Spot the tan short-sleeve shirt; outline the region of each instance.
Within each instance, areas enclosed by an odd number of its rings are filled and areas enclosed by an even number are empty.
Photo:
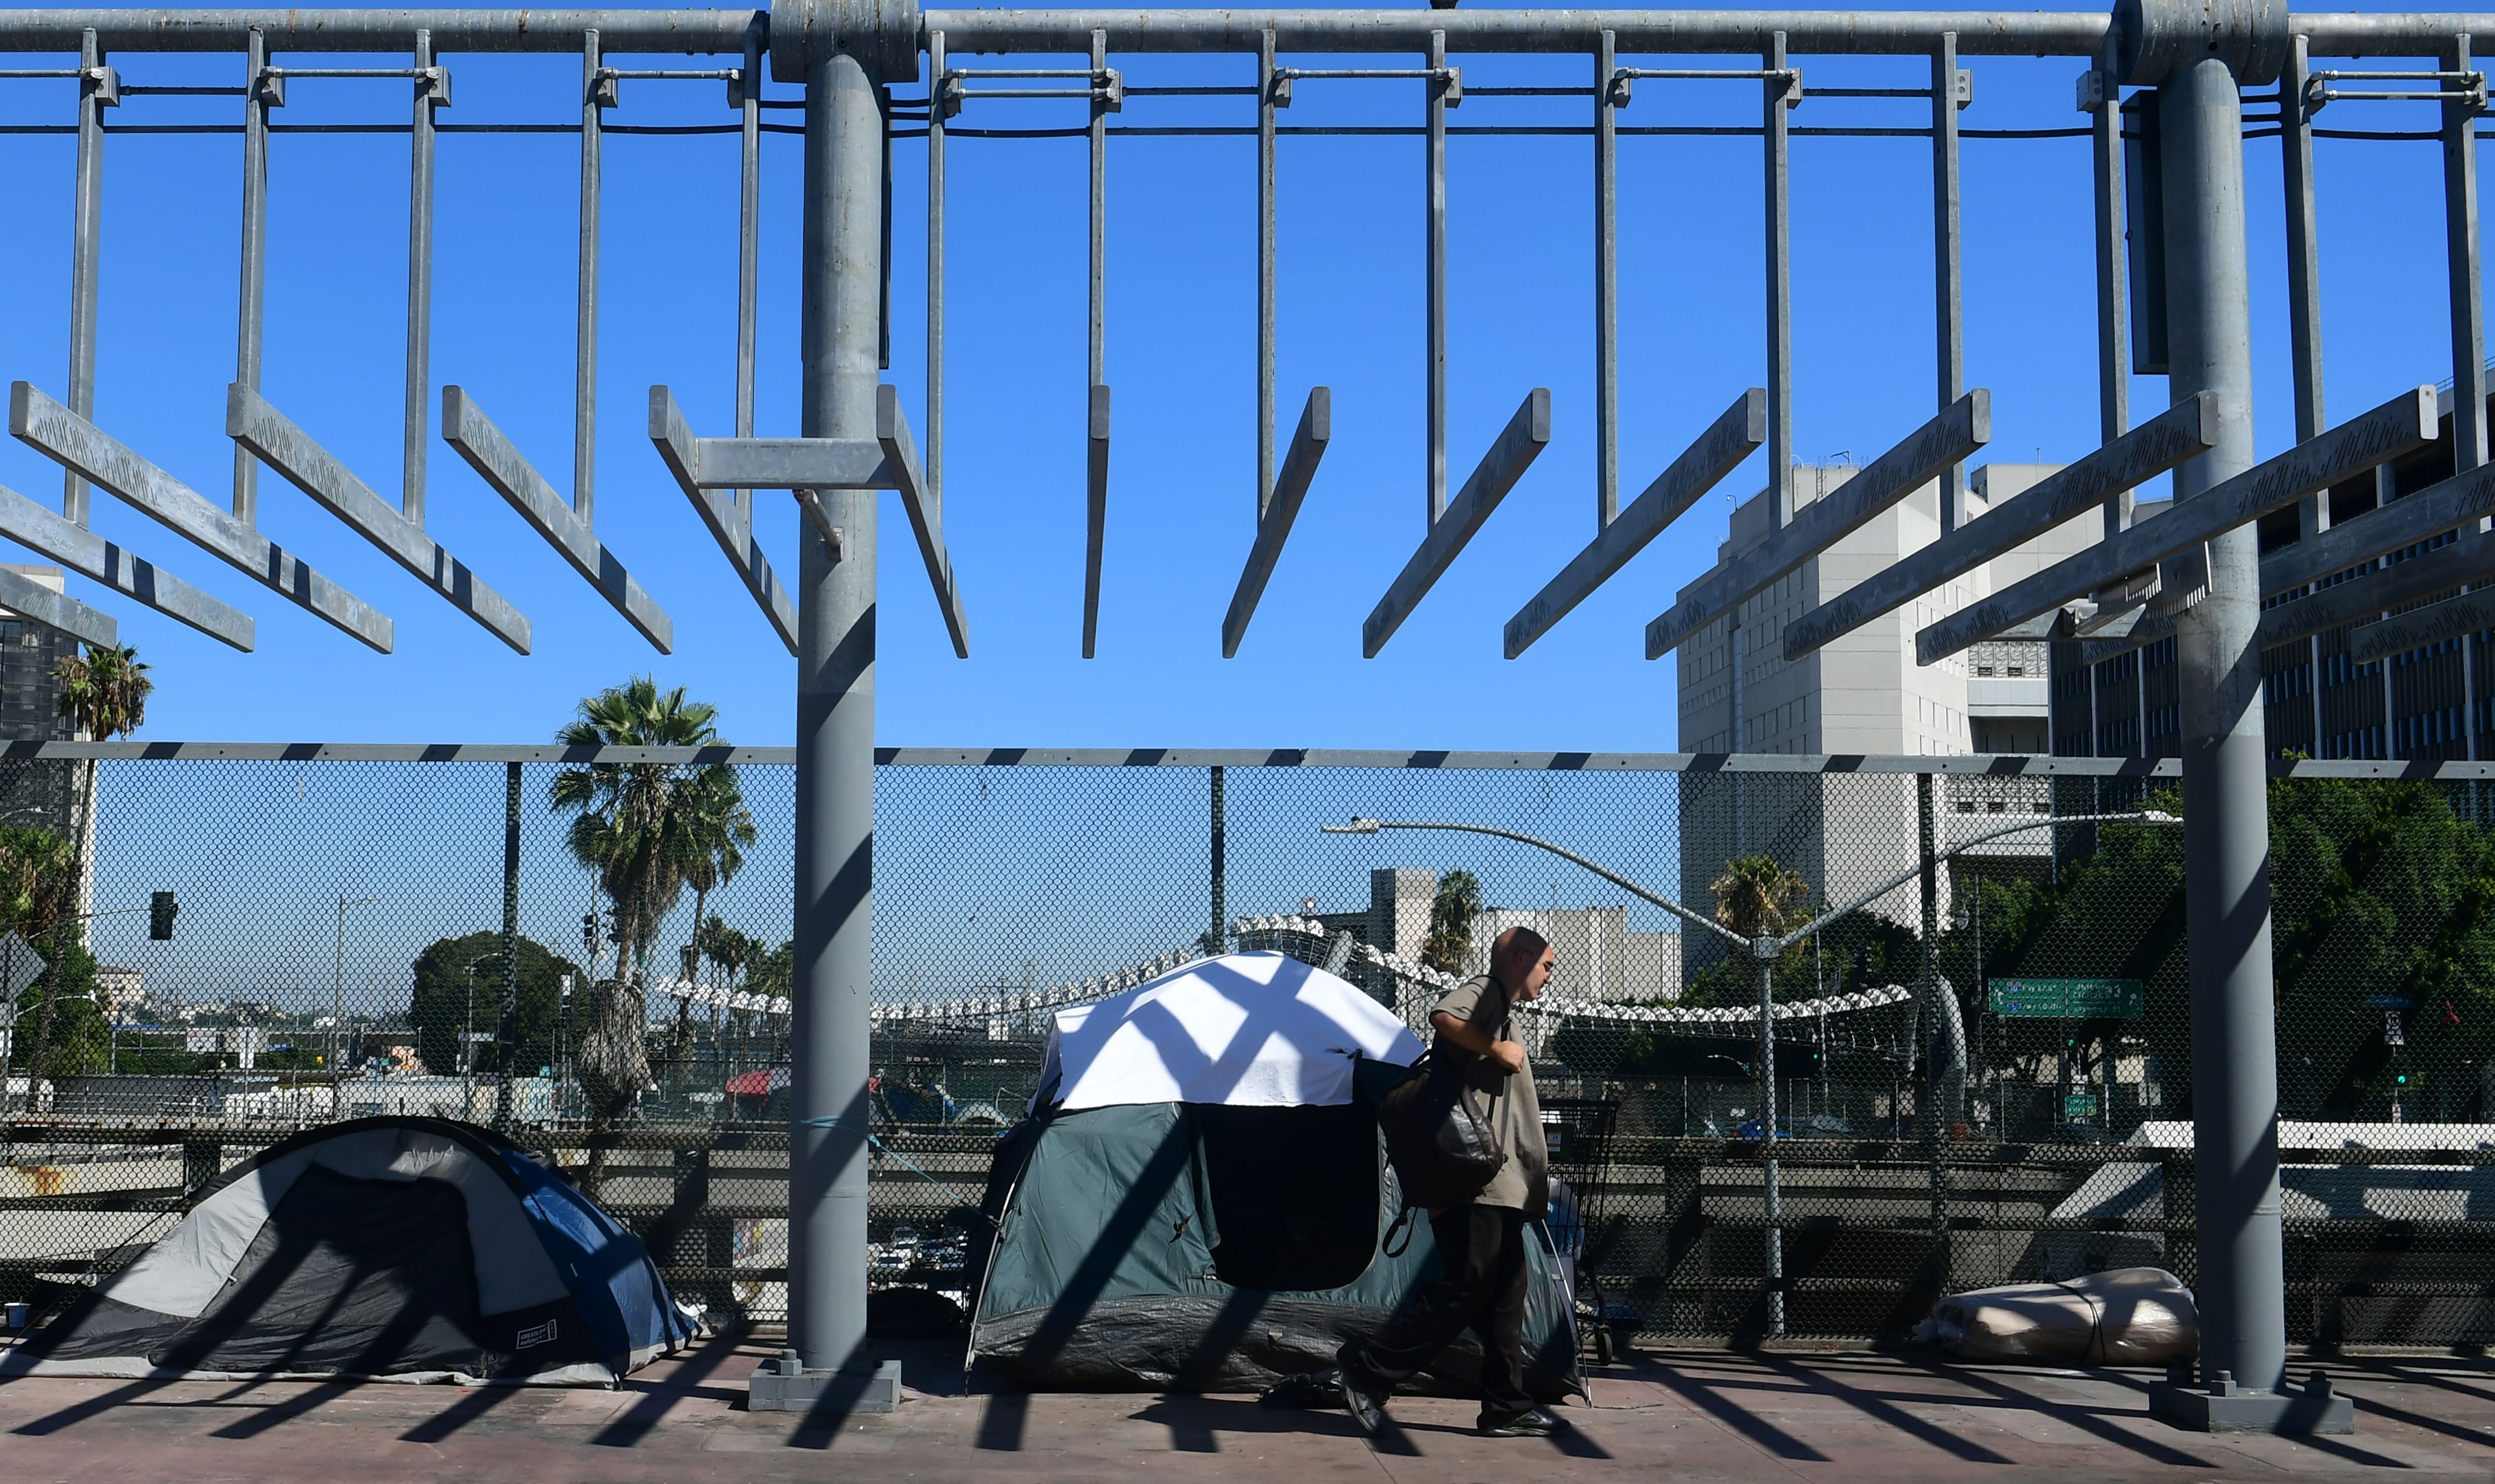
[[[1472,1204],[1522,1210],[1529,1219],[1543,1215],[1548,1192],[1547,1151],[1537,1094],[1529,1062],[1523,1069],[1511,1074],[1492,1059],[1463,1050],[1440,1036],[1435,1038],[1435,1056],[1463,1067],[1467,1085],[1491,1099],[1492,1119],[1507,1157],[1501,1168]],[[1515,1040],[1506,992],[1488,974],[1466,980],[1444,996],[1433,1008],[1480,1028],[1495,1040]]]

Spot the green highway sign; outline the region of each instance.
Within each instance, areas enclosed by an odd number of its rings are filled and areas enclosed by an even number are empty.
[[[2140,1019],[2144,1012],[2141,981],[2135,979],[2069,978],[1993,978],[1988,983],[1989,1005],[1993,1013],[2008,1018],[2098,1019]]]
[[[2094,1095],[2066,1095],[2063,1099],[2065,1119],[2072,1120],[2094,1118],[2098,1111],[2098,1098]]]

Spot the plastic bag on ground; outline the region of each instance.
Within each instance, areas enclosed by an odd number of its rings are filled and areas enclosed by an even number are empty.
[[[2046,1362],[2054,1364],[2161,1366],[2197,1357],[2200,1335],[2194,1294],[2168,1271],[2135,1266],[2051,1283],[2007,1285],[1943,1297],[1915,1332],[1918,1341],[1968,1359]]]

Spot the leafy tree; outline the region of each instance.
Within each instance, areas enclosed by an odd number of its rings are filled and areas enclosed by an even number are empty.
[[[506,978],[501,932],[484,930],[441,940],[425,947],[413,962],[410,1015],[416,1034],[417,1054],[430,1072],[454,1075],[460,1067],[459,1036],[471,1028],[473,985],[473,1029],[491,1035],[501,1032]],[[524,936],[516,940],[517,993],[511,1044],[507,1048],[491,1042],[477,1044],[473,1067],[479,1072],[500,1072],[507,1065],[515,1075],[528,1075],[552,1063],[554,1037],[562,1016],[562,980],[569,974],[577,988],[587,986],[587,976],[575,964]]]
[[[1472,925],[1484,908],[1480,881],[1468,871],[1458,867],[1440,879],[1433,897],[1429,931],[1420,955],[1424,965],[1447,974],[1463,974],[1472,949]]]
[[[17,1073],[29,1078],[28,1107],[32,1106],[35,1081],[106,1071],[108,1062],[110,1028],[96,995],[95,959],[82,943],[67,938],[57,944],[37,944],[48,962],[46,972],[17,998],[21,1012],[48,1006],[51,1035],[42,1038]]]

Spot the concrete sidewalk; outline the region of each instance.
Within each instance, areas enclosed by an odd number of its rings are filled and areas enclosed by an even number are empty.
[[[1358,1478],[1433,1484],[1500,1478],[1730,1480],[2025,1478],[2046,1468],[2092,1479],[2359,1476],[2387,1469],[2495,1477],[2495,1364],[2455,1358],[2339,1360],[2326,1368],[2357,1404],[2359,1433],[2341,1438],[2214,1438],[2180,1433],[2144,1416],[2145,1374],[1964,1367],[1887,1354],[1664,1352],[1596,1375],[1593,1407],[1565,1409],[1579,1431],[1557,1442],[1473,1438],[1469,1402],[1399,1400],[1400,1433],[1371,1445],[1339,1412],[1268,1410],[1247,1397],[967,1393],[956,1362],[934,1347],[903,1349],[911,1397],[895,1415],[799,1419],[744,1411],[744,1380],[770,1346],[718,1340],[686,1357],[650,1368],[614,1392],[352,1385],[22,1380],[0,1385],[0,1464],[12,1483],[160,1484],[177,1481],[589,1481],[872,1478],[981,1481],[1268,1479],[1286,1484]]]

